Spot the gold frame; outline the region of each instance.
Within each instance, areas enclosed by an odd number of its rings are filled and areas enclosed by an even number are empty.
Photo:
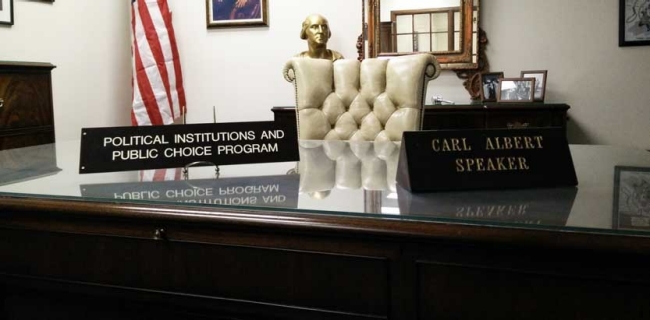
[[[473,27],[474,19],[473,15],[474,9],[474,0],[463,0],[461,7],[463,14],[462,32],[461,43],[462,48],[461,52],[437,53],[434,54],[443,69],[477,69],[478,63],[473,61],[473,48],[474,44],[473,37]],[[372,58],[383,55],[379,52],[380,46],[380,17],[381,9],[380,0],[369,0],[368,17],[368,57]],[[399,53],[388,53],[385,55],[392,56],[401,55]]]

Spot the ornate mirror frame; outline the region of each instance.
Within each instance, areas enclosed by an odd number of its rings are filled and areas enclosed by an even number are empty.
[[[473,100],[480,99],[480,72],[489,72],[489,66],[485,52],[485,47],[488,41],[485,33],[479,26],[480,18],[480,2],[486,0],[461,0],[462,23],[461,28],[461,50],[442,53],[436,52],[435,55],[443,69],[452,70],[456,72],[459,78],[464,79],[464,85]],[[362,11],[363,33],[359,38],[357,43],[358,59],[373,58],[380,56],[391,56],[400,55],[400,53],[380,53],[380,38],[381,0],[362,0]],[[476,31],[474,27],[474,9],[478,11],[476,18]],[[367,46],[363,43],[365,38],[367,42]],[[368,7],[366,12],[366,3]]]
[[[473,33],[473,6],[474,0],[462,0],[461,9],[462,16],[461,33],[461,50],[453,52],[443,53],[436,53],[436,57],[443,68],[452,69],[448,66],[444,64],[460,64],[453,67],[455,68],[473,69],[477,67],[477,63],[472,63],[473,41],[472,37]],[[369,7],[368,10],[368,50],[369,57],[377,57],[383,55],[400,55],[400,53],[379,53],[380,43],[380,38],[381,0],[368,0]]]

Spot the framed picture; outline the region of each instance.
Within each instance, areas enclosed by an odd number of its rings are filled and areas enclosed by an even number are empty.
[[[650,0],[619,0],[619,46],[633,46],[650,45]]]
[[[497,102],[533,102],[534,96],[535,78],[502,78],[499,82],[497,92]]]
[[[491,73],[481,73],[481,86],[480,90],[481,94],[481,100],[484,102],[497,102],[497,92],[499,80],[504,77],[504,72],[493,72]]]
[[[618,229],[641,230],[650,230],[650,168],[644,167],[616,166],[615,169],[613,204],[613,228]]]
[[[13,0],[0,0],[0,25],[14,25]]]
[[[547,70],[534,70],[530,71],[521,71],[521,78],[535,78],[534,101],[538,101],[543,102],[545,97],[546,80],[547,76]]]
[[[256,26],[268,26],[268,0],[206,0],[206,4],[207,28],[213,28]]]

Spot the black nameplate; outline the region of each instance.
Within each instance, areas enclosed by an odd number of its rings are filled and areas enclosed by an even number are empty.
[[[299,174],[288,175],[216,179],[183,180],[137,183],[88,184],[80,186],[82,197],[119,200],[124,201],[159,201],[171,203],[194,205],[219,205],[259,207],[297,208],[298,200]]]
[[[568,186],[574,186],[578,184],[564,129],[560,128],[536,128],[531,129],[461,130],[449,130],[404,132],[396,178],[399,185],[412,192],[444,191],[477,189],[536,188]]]
[[[130,127],[82,128],[79,173],[90,173],[183,167],[196,162],[209,162],[215,165],[299,161],[296,129],[280,125],[274,122],[238,122],[228,123]]]

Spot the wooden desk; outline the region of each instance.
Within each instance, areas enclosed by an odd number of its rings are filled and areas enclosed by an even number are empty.
[[[484,319],[647,319],[650,315],[650,232],[618,230],[601,219],[611,217],[612,165],[624,158],[627,165],[650,165],[646,151],[580,145],[572,150],[581,182],[574,202],[569,203],[569,222],[565,215],[558,226],[532,221],[480,220],[489,213],[479,205],[470,211],[476,219],[452,219],[436,217],[436,206],[426,206],[428,216],[367,214],[341,211],[324,204],[321,209],[284,209],[162,203],[140,200],[86,199],[73,195],[40,195],[12,194],[26,185],[0,188],[0,317],[7,319],[30,319],[42,317],[45,311],[51,319]],[[76,176],[66,166],[61,173],[32,183],[54,183],[58,187],[72,184]],[[514,203],[503,215],[525,215],[526,203]],[[547,214],[559,214],[557,205],[544,209]],[[97,182],[116,178],[112,175],[98,175]],[[92,175],[79,180],[89,184]],[[143,183],[143,191],[153,185]]]
[[[561,127],[566,129],[567,117],[567,112],[570,107],[566,104],[549,104],[539,103],[517,104],[507,104],[487,103],[485,104],[455,105],[430,105],[425,107],[423,129],[428,130],[451,129],[517,128],[536,127]],[[295,107],[272,107],[275,121],[282,121],[295,124]]]

